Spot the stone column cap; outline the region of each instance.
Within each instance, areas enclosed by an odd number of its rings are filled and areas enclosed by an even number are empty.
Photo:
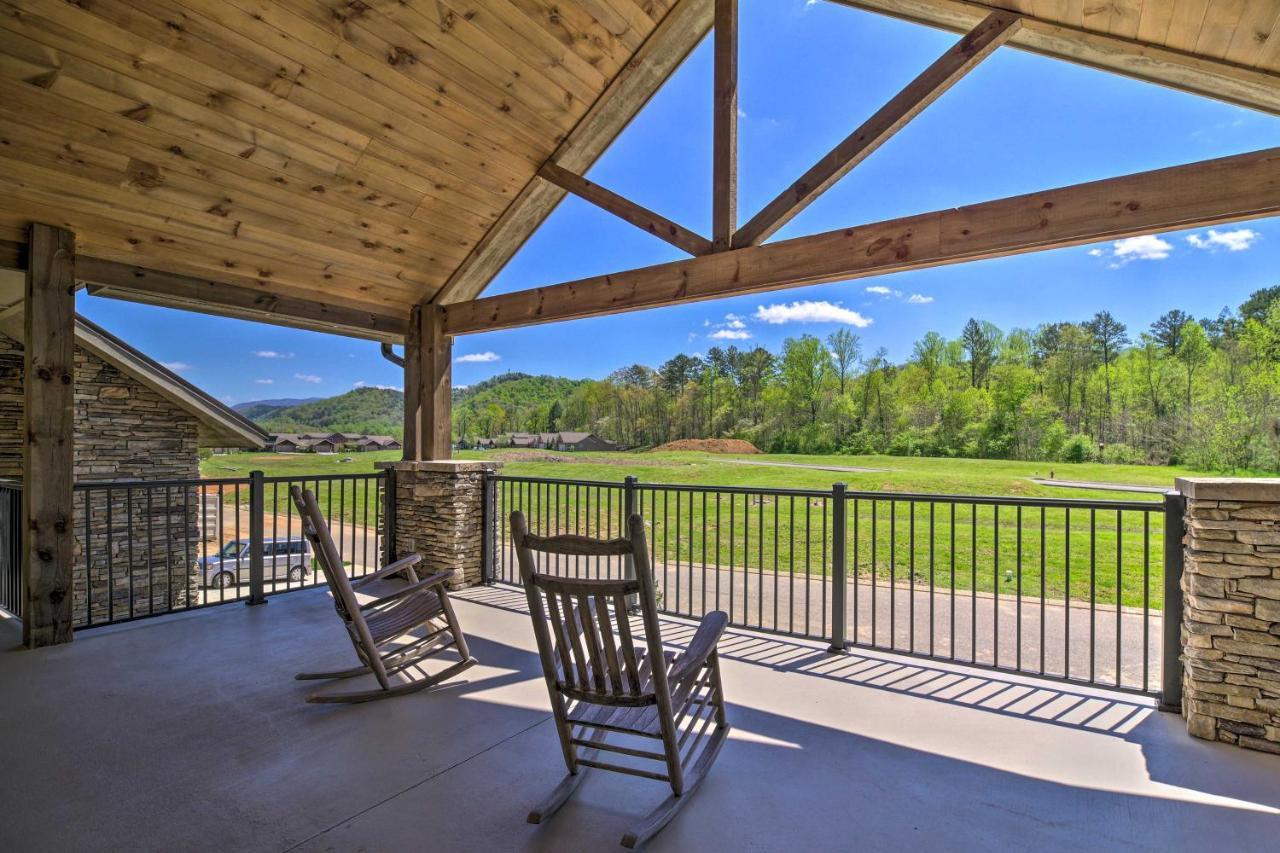
[[[420,472],[459,473],[496,470],[504,465],[501,461],[477,460],[424,460],[422,461],[384,461],[375,463],[375,469]]]
[[[1180,477],[1175,479],[1175,487],[1186,498],[1198,500],[1217,500],[1263,502],[1280,502],[1280,478]]]

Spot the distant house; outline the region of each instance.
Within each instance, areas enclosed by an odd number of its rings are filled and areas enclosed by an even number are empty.
[[[301,437],[294,435],[271,435],[267,449],[272,452],[283,453],[294,453],[299,452],[303,449]]]
[[[328,438],[321,438],[310,442],[307,449],[316,453],[335,453],[343,446]]]
[[[509,436],[509,446],[523,448],[533,448],[539,446],[539,435],[535,434],[521,433],[514,433]]]
[[[557,433],[555,441],[550,446],[559,451],[609,451],[618,449],[614,443],[587,432],[566,432]]]
[[[392,436],[384,435],[364,435],[358,437],[355,442],[356,448],[361,451],[392,450],[401,449],[402,444]]]

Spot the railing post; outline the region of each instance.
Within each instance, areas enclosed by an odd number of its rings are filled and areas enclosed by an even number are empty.
[[[395,544],[396,530],[396,472],[394,468],[385,468],[383,472],[383,552],[384,566],[389,565],[396,560],[396,548]]]
[[[1163,586],[1162,651],[1160,710],[1175,713],[1182,712],[1183,677],[1181,628],[1183,619],[1183,594],[1181,584],[1184,569],[1185,497],[1177,492],[1166,492],[1164,496],[1164,537]]]
[[[624,516],[621,534],[624,537],[628,535],[630,517],[637,513],[638,479],[630,475],[624,478]],[[628,555],[624,557],[624,576],[630,580],[635,579],[636,575],[633,557]],[[627,601],[628,608],[633,612],[638,612],[640,607],[638,594],[632,594]]]
[[[831,641],[830,652],[838,654],[846,654],[846,586],[847,582],[846,553],[846,484],[838,482],[832,486],[832,552]]]
[[[496,491],[497,482],[496,472],[488,468],[483,474],[482,514],[483,522],[482,542],[481,579],[483,584],[494,584],[495,578]]]
[[[249,535],[250,543],[249,554],[250,568],[248,605],[253,606],[266,604],[264,581],[264,519],[265,513],[264,474],[261,470],[249,472]]]

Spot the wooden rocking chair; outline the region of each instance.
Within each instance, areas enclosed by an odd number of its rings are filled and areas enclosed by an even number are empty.
[[[598,540],[572,535],[542,537],[530,534],[522,512],[511,514],[511,529],[568,776],[527,819],[536,824],[552,816],[575,790],[588,768],[598,768],[668,782],[672,794],[620,841],[630,849],[650,839],[666,825],[703,780],[729,733],[716,646],[728,618],[721,610],[705,615],[684,654],[664,653],[642,518],[634,514],[629,520],[629,538]],[[635,579],[619,580],[564,578],[538,572],[535,554],[634,559]],[[626,599],[638,594],[644,634],[643,644],[633,639]],[[606,762],[599,757],[605,751],[660,763],[661,770]],[[608,735],[633,736],[638,747],[605,740]]]
[[[303,533],[311,544],[361,665],[350,669],[330,672],[302,673],[295,676],[299,680],[344,679],[373,673],[380,688],[346,693],[315,692],[306,698],[309,703],[355,703],[414,693],[437,685],[475,664],[444,586],[452,571],[442,571],[421,579],[414,568],[422,555],[409,555],[353,582],[346,573],[342,560],[313,493],[293,485],[289,490],[302,519]],[[416,665],[454,645],[461,659],[437,674],[393,684],[390,677]],[[361,606],[355,595],[355,588],[398,574],[406,575],[409,585]],[[425,626],[428,630],[418,637],[410,633]],[[403,636],[408,642],[395,644]]]

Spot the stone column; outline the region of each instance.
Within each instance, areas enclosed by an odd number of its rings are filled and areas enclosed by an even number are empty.
[[[451,589],[479,584],[482,580],[483,504],[484,474],[501,466],[500,462],[452,460],[389,462],[379,463],[378,467],[391,470],[395,480],[395,553],[398,558],[417,552],[423,555],[425,565],[431,570],[453,569],[455,573],[449,584]]]
[[[1187,501],[1185,566],[1182,585],[1185,596],[1182,626],[1184,711],[1190,735],[1280,754],[1280,479],[1179,478],[1176,485]]]

